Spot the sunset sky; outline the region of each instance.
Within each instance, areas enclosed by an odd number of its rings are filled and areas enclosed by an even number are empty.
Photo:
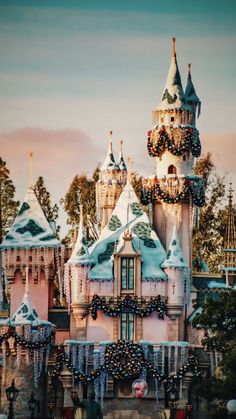
[[[6,161],[17,189],[17,198],[22,200],[27,187],[28,167],[27,157],[30,150],[34,153],[34,178],[43,175],[54,202],[58,201],[66,192],[75,174],[86,172],[90,173],[97,163],[104,161],[108,140],[108,130],[113,130],[114,153],[118,152],[119,139],[124,139],[124,156],[131,156],[134,162],[134,169],[145,175],[152,174],[154,160],[148,156],[146,149],[146,132],[152,125],[151,113],[160,101],[170,63],[171,47],[171,36],[177,36],[177,57],[184,87],[186,82],[188,62],[192,62],[192,77],[198,95],[202,102],[202,114],[197,123],[201,136],[204,151],[212,151],[219,174],[225,174],[228,182],[231,177],[236,192],[236,167],[235,162],[236,148],[235,107],[236,77],[236,2],[232,0],[165,1],[153,0],[121,0],[117,1],[89,0],[39,0],[0,0],[0,156]]]

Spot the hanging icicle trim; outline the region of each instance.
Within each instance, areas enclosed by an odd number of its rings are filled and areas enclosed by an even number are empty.
[[[153,178],[155,179],[150,179],[143,185],[143,189],[141,199],[142,204],[146,205],[150,202],[155,203],[159,202],[163,202],[167,204],[176,204],[182,202],[186,202],[191,195],[193,204],[201,208],[205,203],[205,187],[203,182],[200,177],[195,177],[194,179],[186,178],[171,178],[173,177],[167,178],[157,179],[157,177]]]
[[[196,376],[200,375],[198,368],[198,361],[195,355],[188,353],[188,348],[183,347],[181,350],[180,358],[175,372],[166,373],[165,362],[167,350],[167,355],[172,353],[168,348],[161,346],[158,354],[158,358],[155,362],[151,359],[145,359],[142,346],[131,341],[119,340],[118,342],[110,344],[106,344],[102,353],[101,348],[94,351],[94,369],[87,374],[81,372],[73,366],[71,358],[69,359],[64,351],[59,351],[57,357],[56,364],[52,372],[52,376],[59,376],[65,365],[73,375],[73,379],[78,382],[84,382],[93,381],[99,378],[104,371],[103,380],[104,380],[102,394],[104,396],[106,385],[107,375],[105,379],[105,374],[110,375],[114,378],[120,380],[124,380],[133,377],[140,377],[144,368],[155,378],[161,383],[167,384],[175,381],[181,380],[186,373],[190,370]],[[101,381],[95,381],[95,394],[97,390],[97,397],[101,398],[101,393],[98,387],[101,385]],[[159,364],[159,355],[165,357],[161,360],[163,366],[160,371]],[[175,344],[179,346],[179,342]]]
[[[122,312],[127,311],[136,315],[140,317],[149,317],[152,313],[156,311],[158,318],[164,320],[164,315],[166,311],[166,304],[163,300],[160,295],[154,298],[152,298],[145,308],[139,307],[137,300],[128,295],[124,298],[117,301],[117,303],[113,306],[107,304],[105,298],[94,295],[90,304],[90,312],[93,319],[96,320],[97,316],[97,311],[102,310],[104,314],[110,317],[115,317],[119,316]]]

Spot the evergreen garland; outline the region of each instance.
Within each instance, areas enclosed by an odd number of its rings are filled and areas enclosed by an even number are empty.
[[[170,134],[167,133],[165,127],[161,127],[158,132],[158,126],[156,129],[148,132],[148,136],[147,145],[148,152],[151,157],[158,157],[163,154],[165,150],[170,151],[173,155],[177,156],[181,156],[187,151],[191,151],[194,157],[199,157],[201,153],[201,143],[200,143],[198,130],[195,128],[184,128],[186,127],[172,129]],[[180,144],[177,145],[176,142],[179,143],[177,136],[180,136]],[[184,140],[181,139],[184,137]]]
[[[128,295],[123,299],[119,300],[115,306],[113,307],[106,303],[105,299],[98,296],[94,295],[92,300],[90,304],[90,312],[93,319],[96,320],[97,316],[97,311],[102,310],[104,314],[110,317],[115,317],[119,316],[123,312],[129,312],[134,314],[140,317],[146,317],[151,315],[155,310],[158,318],[163,320],[166,309],[166,305],[164,301],[162,301],[160,295],[156,297],[151,299],[147,306],[148,307],[143,308],[139,307],[136,299],[132,299],[132,297]]]
[[[8,340],[11,336],[15,339],[16,343],[23,347],[23,348],[30,349],[37,349],[45,347],[51,343],[52,343],[54,338],[54,334],[52,333],[46,338],[36,341],[31,341],[27,340],[22,336],[17,334],[14,329],[13,327],[9,327],[8,331],[4,334],[0,336],[0,346],[4,340]]]
[[[141,345],[131,341],[119,340],[111,344],[106,347],[104,364],[93,370],[87,374],[85,374],[75,368],[67,357],[63,349],[59,349],[56,360],[56,364],[51,372],[51,376],[59,376],[63,369],[64,363],[68,369],[72,373],[74,381],[85,382],[92,381],[98,377],[104,370],[114,378],[120,380],[124,380],[133,377],[139,377],[143,368],[146,368],[151,375],[164,385],[169,384],[182,379],[185,374],[189,371],[193,373],[195,377],[199,376],[198,363],[197,357],[193,354],[190,354],[186,363],[173,375],[161,374],[155,366],[153,362],[145,359]]]
[[[156,203],[160,201],[165,203],[172,204],[179,203],[187,200],[191,194],[193,200],[193,204],[201,208],[205,203],[205,192],[203,184],[198,185],[193,182],[192,183],[186,179],[185,181],[185,185],[182,191],[174,195],[171,194],[162,190],[156,178],[156,183],[147,189],[143,189],[141,197],[141,201],[144,206],[151,202]]]

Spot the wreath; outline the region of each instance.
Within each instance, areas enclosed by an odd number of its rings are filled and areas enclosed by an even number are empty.
[[[118,342],[107,346],[105,354],[105,368],[114,378],[118,379],[122,379],[129,378],[134,376],[138,376],[141,372],[142,367],[144,362],[144,357],[142,349],[140,346],[130,341],[118,340]]]

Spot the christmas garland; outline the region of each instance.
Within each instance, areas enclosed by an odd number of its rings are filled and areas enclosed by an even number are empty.
[[[143,368],[147,369],[149,373],[161,383],[166,384],[172,383],[174,381],[181,380],[186,373],[190,370],[195,376],[199,376],[198,361],[195,355],[191,354],[189,355],[188,360],[174,375],[161,374],[155,366],[153,362],[145,359],[143,351],[140,345],[136,344],[131,341],[122,340],[118,340],[118,342],[110,344],[106,347],[104,364],[87,374],[83,373],[75,369],[63,350],[59,350],[56,361],[56,364],[51,372],[52,376],[59,376],[63,369],[64,364],[72,374],[75,381],[84,382],[92,381],[97,378],[104,370],[115,379],[122,380],[133,377],[138,377],[141,373]]]
[[[26,340],[23,336],[17,334],[12,327],[9,327],[8,331],[2,335],[0,337],[0,346],[4,340],[8,340],[11,336],[15,339],[16,343],[25,348],[32,349],[37,349],[45,347],[52,343],[54,336],[55,335],[51,334],[46,338],[43,339],[39,341],[30,341]]]
[[[193,183],[192,185],[187,179],[182,191],[173,195],[161,189],[160,185],[157,183],[153,185],[147,189],[142,191],[141,199],[142,205],[146,205],[150,202],[156,203],[159,201],[164,202],[169,204],[173,204],[185,201],[190,194],[193,199],[193,204],[201,208],[205,203],[205,191],[203,185],[199,188]]]
[[[151,299],[147,306],[148,307],[143,308],[139,307],[137,301],[130,296],[126,296],[124,299],[118,300],[117,304],[113,307],[106,303],[105,299],[98,296],[94,295],[92,300],[90,304],[90,312],[93,319],[96,320],[97,316],[97,311],[102,310],[104,314],[111,317],[115,317],[119,316],[122,312],[127,311],[136,315],[140,317],[146,317],[150,315],[155,311],[157,312],[157,317],[160,319],[164,319],[164,315],[166,310],[166,305],[164,301],[162,301],[160,296]]]
[[[177,156],[181,156],[187,151],[191,151],[194,157],[199,157],[201,153],[201,143],[200,143],[198,130],[195,128],[179,128],[171,129],[169,134],[163,126],[158,132],[158,127],[154,130],[148,132],[148,136],[147,145],[148,152],[151,157],[158,157],[163,154],[165,150],[170,151],[173,155]]]

